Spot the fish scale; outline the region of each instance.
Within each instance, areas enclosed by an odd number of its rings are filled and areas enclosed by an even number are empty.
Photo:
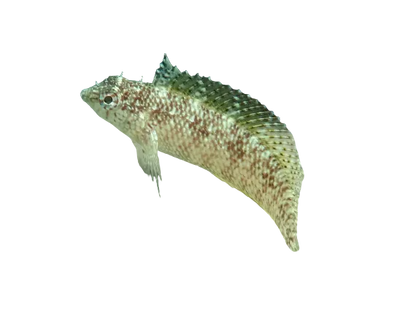
[[[121,76],[111,76],[102,82],[82,91],[80,96],[101,117],[114,125],[131,139],[136,148],[138,161],[144,172],[156,180],[158,191],[161,174],[158,155],[159,151],[204,168],[226,183],[242,192],[259,204],[271,217],[277,225],[290,249],[296,252],[299,248],[297,237],[297,210],[301,184],[304,177],[293,136],[276,115],[257,100],[229,86],[198,75],[192,76],[172,65],[165,54],[152,83],[147,83],[128,80]]]

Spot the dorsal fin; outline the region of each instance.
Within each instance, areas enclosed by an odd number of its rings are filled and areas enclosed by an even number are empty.
[[[161,86],[168,87],[170,82],[183,72],[182,71],[178,63],[175,63],[170,55],[168,51],[162,51],[162,55],[153,70],[151,80],[152,84],[156,86]]]
[[[151,81],[156,86],[162,86],[179,93],[197,99],[209,109],[215,110],[232,119],[251,133],[273,154],[279,163],[279,167],[287,169],[289,177],[294,180],[302,178],[302,182],[306,180],[306,175],[300,150],[295,134],[287,122],[283,121],[283,116],[279,114],[260,99],[245,91],[240,87],[236,87],[231,83],[227,83],[220,79],[216,79],[210,74],[205,74],[199,71],[192,72],[188,69],[182,68],[178,64],[174,63],[169,53],[165,51],[153,71]]]

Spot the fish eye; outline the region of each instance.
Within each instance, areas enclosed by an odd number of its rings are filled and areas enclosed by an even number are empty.
[[[109,104],[113,102],[113,100],[111,96],[107,96],[104,98],[104,102],[107,104]]]

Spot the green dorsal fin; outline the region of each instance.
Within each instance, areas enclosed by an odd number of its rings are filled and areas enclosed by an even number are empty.
[[[164,51],[161,56],[154,69],[152,74],[151,81],[155,86],[161,86],[168,87],[172,80],[182,73],[182,69],[179,66],[179,64],[172,61],[172,58],[169,53],[170,52]]]
[[[232,115],[232,114],[247,117],[259,111],[253,109],[258,108],[265,114],[270,115],[270,109],[265,107],[265,105],[260,98],[253,97],[253,95],[239,87],[235,88],[233,84],[225,82],[223,80],[214,78],[211,74],[205,74],[200,71],[191,72],[188,68],[181,68],[178,63],[174,63],[168,51],[163,51],[161,57],[153,71],[151,79],[152,83],[156,86],[162,86],[174,91],[201,101],[217,111]]]
[[[208,108],[220,112],[225,116],[232,118],[238,124],[242,126],[256,137],[276,158],[281,168],[286,168],[292,179],[298,178],[305,176],[303,163],[299,147],[294,132],[278,113],[272,109],[259,98],[230,83],[215,78],[210,74],[205,74],[199,71],[192,72],[186,68],[182,68],[173,61],[169,53],[165,51],[153,71],[151,81],[156,86],[162,86],[174,91],[198,100]]]

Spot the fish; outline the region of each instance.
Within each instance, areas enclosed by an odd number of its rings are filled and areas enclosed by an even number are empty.
[[[191,76],[187,71],[181,72],[177,66],[173,66],[165,53],[161,66],[156,70],[152,83],[125,79],[124,75],[112,76],[81,92],[81,97],[99,116],[113,125],[131,139],[136,149],[138,162],[144,172],[156,181],[158,192],[160,197],[159,180],[163,180],[158,155],[159,151],[203,168],[253,200],[270,215],[279,229],[288,247],[293,251],[300,250],[297,235],[298,204],[304,173],[299,158],[293,135],[274,113],[257,100],[242,92],[198,74]]]

